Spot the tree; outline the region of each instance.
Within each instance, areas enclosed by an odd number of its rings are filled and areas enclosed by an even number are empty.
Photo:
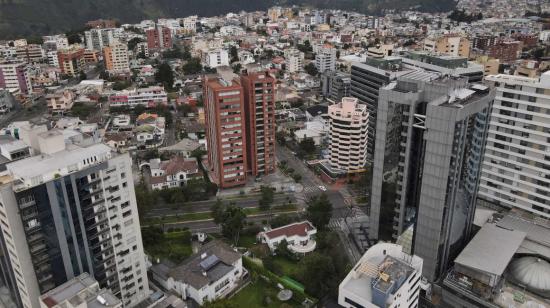
[[[314,140],[311,138],[304,138],[299,144],[300,150],[304,153],[308,155],[314,154],[316,150],[316,148]]]
[[[245,223],[246,215],[242,208],[238,207],[234,205],[229,205],[225,210],[222,216],[223,220],[221,224],[222,230],[222,234],[227,238],[233,240],[234,245],[237,245],[241,231],[243,230]]]
[[[158,243],[162,242],[162,241],[164,237],[162,229],[159,227],[146,227],[148,228],[143,228],[141,232],[142,234],[142,239],[144,246],[148,247],[156,245]]]
[[[203,67],[202,67],[200,59],[198,58],[193,57],[187,61],[187,63],[182,66],[182,71],[183,69],[184,74],[190,75],[199,73],[202,71]]]
[[[231,63],[239,61],[238,54],[238,50],[236,46],[234,45],[233,44],[230,48],[230,61]]]
[[[143,42],[143,39],[142,39],[138,37],[135,37],[128,41],[128,50],[134,50],[139,43]]]
[[[304,68],[306,72],[307,73],[312,76],[317,76],[318,74],[319,73],[317,68],[313,62],[309,62]]]
[[[273,187],[262,185],[261,188],[261,197],[259,201],[259,205],[260,209],[265,210],[269,209],[270,205],[274,202],[274,194],[275,190]]]
[[[174,81],[174,75],[172,70],[169,64],[165,62],[161,63],[163,64],[160,64],[155,75],[155,80],[160,83],[162,83],[165,88],[168,89],[172,89],[172,88]]]
[[[331,257],[318,252],[313,252],[308,254],[307,254],[301,262],[303,280],[306,288],[306,292],[320,298],[325,296],[333,285],[336,274],[334,266]]]
[[[294,257],[294,253],[288,248],[289,243],[285,240],[287,239],[283,239],[277,246],[277,247],[275,251],[276,255],[279,256],[289,259],[291,259]]]
[[[215,203],[212,205],[211,210],[211,215],[213,218],[215,223],[217,224],[221,224],[223,221],[223,215],[225,210],[225,206],[222,201],[221,199],[217,199]]]
[[[169,58],[174,59],[181,58],[183,57],[183,53],[178,46],[174,46],[172,49],[164,51],[162,54],[162,57],[165,58]]]
[[[86,80],[87,78],[87,76],[85,72],[83,71],[81,71],[79,75],[79,78],[82,82],[82,80]]]
[[[310,198],[307,202],[306,216],[311,223],[319,230],[324,230],[329,222],[332,214],[332,205],[328,198],[326,194],[321,194],[321,195]]]
[[[74,30],[67,32],[66,34],[68,42],[69,45],[82,43],[82,39],[79,32]]]
[[[276,228],[290,224],[293,220],[288,214],[282,214],[275,217],[269,222],[271,227],[274,228]]]
[[[283,131],[277,131],[275,137],[276,137],[276,141],[281,145],[285,145],[286,143],[286,136],[287,134]]]
[[[236,74],[240,74],[240,73],[242,69],[242,65],[239,63],[237,63],[232,66],[232,68],[234,73]]]

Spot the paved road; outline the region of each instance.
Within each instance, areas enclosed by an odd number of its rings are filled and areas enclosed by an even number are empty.
[[[303,185],[304,189],[301,193],[296,193],[296,198],[304,202],[312,197],[319,195],[324,192],[327,195],[333,206],[333,218],[339,218],[344,217],[349,210],[341,193],[337,190],[333,190],[322,182],[311,169],[306,166],[306,163],[298,158],[288,148],[279,146],[276,149],[276,157],[278,161],[286,161],[288,166],[294,169],[296,173],[301,174],[302,178],[301,184]],[[325,186],[327,190],[325,192],[318,187]]]
[[[180,208],[174,209],[170,207],[159,207],[151,209],[144,217],[151,218],[167,216],[172,216],[180,214],[203,212],[210,211],[211,207],[216,203],[216,200],[204,201],[194,202],[182,205]],[[241,199],[231,199],[221,200],[226,204],[233,202],[238,206],[242,208],[254,208],[259,206],[260,195],[257,195],[252,197]],[[288,203],[290,197],[290,202],[295,202],[296,200],[293,195],[287,194],[276,194],[274,197],[274,202],[272,206],[280,205]]]
[[[221,227],[217,225],[211,220],[201,220],[203,221],[181,222],[168,223],[162,224],[165,230],[172,228],[187,228],[193,232],[219,232],[221,229]],[[268,220],[282,213],[266,213],[247,217],[247,222],[260,222],[264,220]],[[291,212],[286,214],[292,214]]]

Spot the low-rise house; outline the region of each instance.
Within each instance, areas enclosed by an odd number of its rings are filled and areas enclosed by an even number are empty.
[[[130,115],[124,114],[120,115],[118,115],[113,118],[113,126],[120,127],[129,127],[131,124],[131,120]]]
[[[129,144],[129,142],[131,139],[127,133],[123,132],[117,132],[119,133],[106,134],[104,138],[104,143],[111,147],[111,148],[118,149],[126,148]]]
[[[284,226],[259,233],[258,237],[261,242],[267,244],[271,252],[275,252],[278,246],[285,240],[288,244],[288,249],[294,253],[301,254],[312,252],[316,247],[316,242],[313,237],[317,233],[317,229],[308,221],[303,221],[290,224]]]
[[[241,281],[247,275],[247,271],[242,265],[242,255],[225,243],[221,241],[216,240],[208,243],[201,247],[199,251],[178,265],[174,266],[164,263],[155,264],[151,268],[152,276],[154,280],[167,290],[177,293],[184,299],[192,299],[201,306],[206,302],[211,302],[225,297],[238,288]]]
[[[64,113],[72,108],[74,103],[75,95],[72,91],[67,90],[46,95],[47,105],[50,113]]]
[[[187,159],[180,156],[175,156],[167,161],[162,161],[159,159],[154,159],[150,160],[149,164],[151,172],[151,183],[152,189],[160,189],[178,187],[184,186],[188,180],[202,176],[196,158],[191,158]]]

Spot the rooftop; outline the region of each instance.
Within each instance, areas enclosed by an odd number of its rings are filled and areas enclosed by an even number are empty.
[[[488,273],[500,276],[503,274],[510,261],[520,246],[526,235],[524,232],[506,229],[497,226],[493,224],[485,224],[481,229],[459,255],[455,260],[455,264],[457,264]]]
[[[265,232],[265,236],[272,239],[277,238],[283,236],[289,237],[294,236],[307,236],[309,231],[315,230],[315,227],[308,221],[304,221],[302,222],[295,223],[276,228],[271,230],[267,232]]]

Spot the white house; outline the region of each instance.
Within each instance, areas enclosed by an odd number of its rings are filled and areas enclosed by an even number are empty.
[[[208,67],[213,68],[215,68],[219,66],[228,66],[229,64],[229,56],[227,50],[221,49],[215,49],[217,50],[212,50],[206,51],[203,55],[203,64]]]
[[[288,244],[288,249],[294,253],[303,254],[313,251],[316,247],[316,243],[313,236],[317,233],[317,229],[308,221],[303,221],[301,222],[294,223],[259,233],[258,237],[262,243],[266,243],[271,251],[274,252],[280,243],[285,239]]]
[[[222,241],[214,240],[201,247],[198,252],[187,259],[180,264],[172,267],[162,263],[154,265],[151,268],[153,279],[166,289],[174,292],[186,300],[190,298],[202,306],[206,301],[211,302],[218,299],[223,298],[236,289],[247,272],[242,265],[242,255]]]
[[[378,243],[368,249],[358,262],[339,285],[338,304],[343,307],[349,308],[362,307],[369,308],[386,307],[390,308],[405,307],[417,307],[420,290],[420,284],[423,261],[420,257],[403,252],[400,245],[388,243]]]
[[[167,161],[160,161],[159,158],[150,160],[149,164],[151,171],[151,183],[152,189],[158,189],[178,187],[185,185],[189,179],[202,176],[199,170],[198,164],[195,158],[191,158],[187,159],[180,156],[176,156]]]

